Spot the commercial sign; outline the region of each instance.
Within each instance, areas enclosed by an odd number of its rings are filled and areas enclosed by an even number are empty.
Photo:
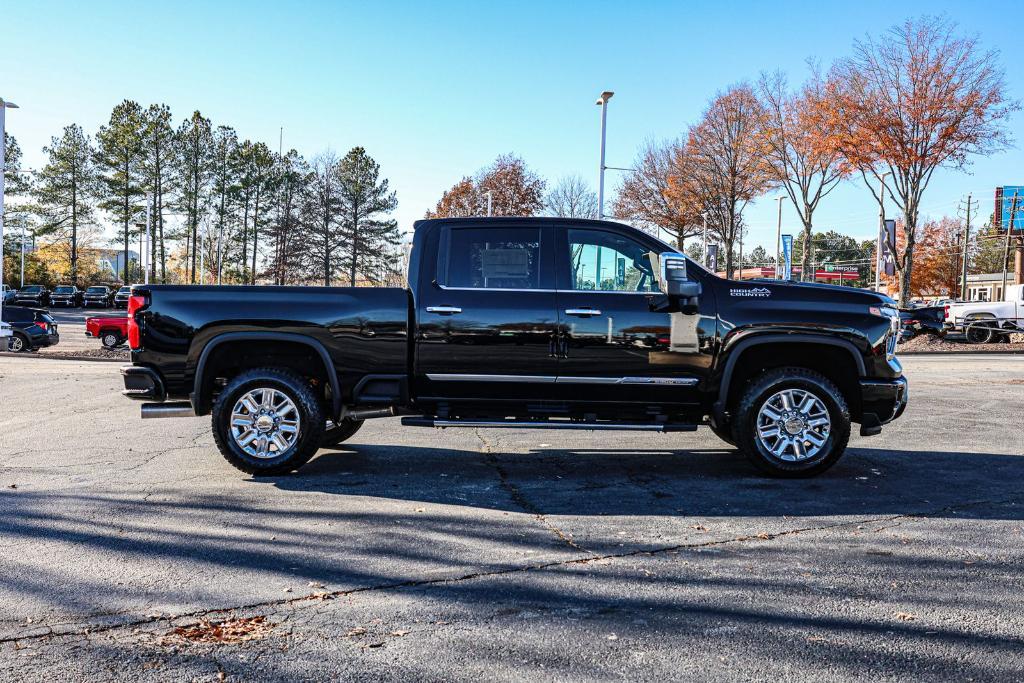
[[[793,239],[793,235],[781,235],[783,257],[783,261],[781,279],[787,281],[792,279],[792,263]]]
[[[1014,232],[1024,232],[1024,186],[1002,186],[995,189],[994,227],[1001,232],[1006,226],[1010,226]],[[1017,195],[1016,210],[1015,214],[1011,217],[1014,206],[1014,195]]]
[[[893,245],[895,245],[896,235],[896,221],[887,219],[885,222],[884,231],[879,237],[881,242],[880,249],[883,273],[887,276],[894,276],[896,271],[895,266],[895,255],[892,250]]]
[[[711,244],[707,246],[707,263],[706,265],[711,272],[717,272],[718,268],[718,256],[719,246],[716,244]]]

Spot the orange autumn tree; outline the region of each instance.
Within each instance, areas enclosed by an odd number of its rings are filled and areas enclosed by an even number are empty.
[[[802,224],[801,279],[807,280],[811,274],[810,262],[813,225],[813,215],[821,200],[834,190],[849,173],[849,167],[837,149],[821,142],[827,132],[822,129],[814,114],[824,96],[824,85],[815,67],[810,78],[799,90],[791,91],[782,72],[762,75],[758,83],[758,93],[766,114],[763,132],[768,166],[771,174],[785,192],[800,218]]]
[[[639,153],[633,169],[622,182],[613,205],[613,215],[617,218],[629,220],[647,229],[661,229],[675,236],[676,245],[681,251],[685,239],[700,234],[702,227],[701,209],[692,193],[682,192],[679,186],[673,187],[672,179],[686,172],[679,165],[685,154],[685,144],[676,140],[658,144],[649,140]]]
[[[900,303],[905,303],[911,294],[920,203],[936,169],[943,167],[962,169],[973,155],[991,153],[1008,145],[1005,121],[1018,104],[1007,99],[1005,78],[994,51],[983,51],[975,37],[958,36],[955,24],[943,17],[924,17],[893,28],[881,38],[855,42],[853,55],[836,63],[829,74],[825,94],[815,112],[818,125],[828,133],[825,145],[840,152],[860,173],[877,200],[881,199],[877,187],[884,173],[889,176],[886,195],[894,201],[903,218],[903,246],[896,254]]]
[[[963,248],[963,226],[960,220],[950,217],[944,217],[938,220],[928,220],[921,228],[918,243],[920,254],[911,285],[911,292],[918,297],[936,294],[945,297],[957,297],[959,292],[959,282],[962,270]]]

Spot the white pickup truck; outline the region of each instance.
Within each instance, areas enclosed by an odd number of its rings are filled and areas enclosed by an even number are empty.
[[[999,330],[1014,331],[1024,329],[1024,285],[1012,285],[1006,287],[1006,301],[983,301],[956,303],[946,306],[946,327],[955,330],[963,330],[970,343],[986,343],[1000,339],[1005,335]]]

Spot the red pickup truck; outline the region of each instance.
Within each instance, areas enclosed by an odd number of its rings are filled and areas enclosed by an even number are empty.
[[[124,343],[128,337],[128,316],[94,316],[86,319],[86,336],[99,338],[104,348],[114,348]]]

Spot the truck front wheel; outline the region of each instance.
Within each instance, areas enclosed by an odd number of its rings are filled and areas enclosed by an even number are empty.
[[[304,465],[318,450],[323,436],[326,420],[323,409],[312,388],[306,380],[292,371],[278,368],[260,368],[244,372],[232,379],[217,398],[212,411],[212,427],[218,449],[231,465],[244,472],[256,475],[274,475],[290,472]]]
[[[732,421],[733,437],[738,447],[757,468],[769,475],[783,477],[803,477],[816,475],[828,469],[843,455],[849,439],[851,424],[848,406],[838,388],[824,376],[805,368],[789,367],[767,371],[753,381],[743,394]]]

